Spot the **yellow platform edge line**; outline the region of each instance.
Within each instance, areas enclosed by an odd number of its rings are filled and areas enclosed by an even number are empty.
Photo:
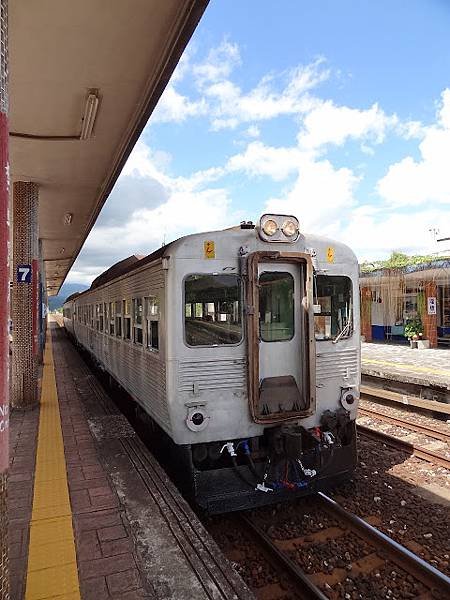
[[[69,598],[73,600],[80,600],[80,594],[76,553],[67,478],[64,448],[53,358],[51,333],[48,329],[46,344],[40,404],[40,412],[32,513],[30,527],[30,537],[25,600],[48,600],[56,598]],[[49,469],[49,456],[53,467]],[[52,550],[57,550],[57,558]]]
[[[441,369],[437,369],[429,367],[423,367],[410,364],[406,364],[388,361],[374,359],[362,358],[361,361],[364,364],[378,364],[387,366],[391,366],[396,368],[420,372],[433,374],[440,375],[445,375],[450,376],[450,370]]]

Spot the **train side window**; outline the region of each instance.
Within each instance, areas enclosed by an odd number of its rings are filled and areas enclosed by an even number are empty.
[[[185,281],[185,303],[184,314],[186,343],[191,346],[211,346],[237,344],[242,340],[241,294],[241,281],[237,275],[227,274],[195,274],[187,277]]]
[[[294,335],[294,280],[291,274],[286,272],[262,272],[259,278],[259,322],[261,339],[266,342],[288,341],[292,339]]]
[[[145,298],[146,333],[146,342],[147,348],[154,350],[159,350],[159,299],[155,296],[150,296]]]
[[[99,313],[99,331],[102,332],[104,331],[104,308],[103,303],[101,303],[98,305]]]
[[[142,296],[138,298],[133,298],[132,302],[133,304],[133,339],[134,343],[141,345],[143,344],[143,301]]]
[[[116,336],[118,337],[122,337],[122,302],[120,301],[116,301],[115,304],[115,326]]]
[[[104,310],[104,332],[108,334],[109,332],[109,306],[106,302],[103,306]]]
[[[115,318],[114,303],[110,301],[109,306],[109,311],[108,309],[109,315],[109,324],[106,326],[109,327],[109,334],[113,336],[114,336],[115,332]]]
[[[314,293],[314,305],[317,306],[314,316],[315,328],[315,337],[317,341],[335,339],[338,335],[341,339],[350,337],[353,333],[353,313],[352,290],[352,283],[350,277],[342,276],[317,275],[315,278]]]
[[[131,340],[131,309],[129,300],[123,300],[123,318],[124,340]]]

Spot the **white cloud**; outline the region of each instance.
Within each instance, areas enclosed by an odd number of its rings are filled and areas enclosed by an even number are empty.
[[[255,125],[250,125],[252,126],[249,126],[245,132],[245,133],[248,137],[255,138],[260,137],[260,135],[261,133],[259,128]]]
[[[177,92],[173,85],[169,84],[162,96],[154,113],[151,118],[153,122],[171,122],[180,123],[191,117],[197,117],[207,114],[208,110],[208,106],[204,98],[194,101],[189,100],[189,98]]]
[[[200,89],[209,84],[228,78],[231,74],[234,68],[240,65],[241,61],[239,49],[237,45],[224,40],[217,48],[211,49],[205,61],[193,66],[192,72]]]
[[[360,260],[373,260],[385,258],[394,250],[410,254],[425,254],[437,251],[437,247],[433,245],[430,229],[448,218],[448,212],[442,209],[421,210],[416,212],[408,212],[393,210],[387,212],[385,208],[365,205],[357,208],[352,211],[349,219],[339,234],[339,238],[354,249]]]
[[[396,116],[388,116],[381,110],[377,104],[372,105],[369,109],[363,110],[342,106],[337,106],[331,101],[319,103],[306,114],[303,121],[303,126],[297,136],[300,148],[312,150],[322,148],[329,144],[341,146],[349,139],[364,140],[375,144],[379,144],[384,141],[387,130],[397,124],[398,120]]]
[[[316,100],[307,93],[329,77],[329,71],[323,68],[321,59],[305,66],[299,66],[283,76],[287,78],[287,84],[277,91],[279,78],[272,76],[266,76],[252,89],[246,93],[230,81],[226,80],[216,82],[205,89],[205,93],[211,100],[211,120],[213,129],[233,128],[242,123],[268,120],[284,115],[292,115],[297,116],[311,109],[315,104]]]
[[[154,152],[140,141],[130,157],[121,177],[102,214],[101,218],[89,236],[67,280],[73,282],[89,284],[98,275],[112,264],[132,254],[147,254],[178,237],[196,232],[220,229],[235,224],[244,217],[240,212],[231,210],[231,201],[227,189],[205,187],[220,176],[223,170],[213,168],[195,173],[190,177],[172,178],[162,170],[167,160],[166,156]]]
[[[387,173],[378,183],[377,188],[381,197],[393,206],[406,206],[426,204],[450,204],[450,171],[448,162],[450,154],[450,89],[445,89],[441,96],[441,101],[438,111],[436,124],[423,129],[423,139],[419,145],[420,158],[417,162],[411,155],[390,166]]]
[[[267,146],[260,141],[256,141],[249,144],[244,152],[231,157],[228,162],[226,168],[229,171],[243,171],[250,176],[266,175],[276,181],[280,181],[286,178],[293,172],[299,171],[301,153],[295,148],[284,147],[276,148]]]
[[[193,65],[191,54],[179,64],[152,117],[151,122],[170,122],[181,123],[191,117],[208,116],[213,130],[236,128],[238,125],[271,119],[281,115],[298,115],[310,109],[316,101],[308,93],[330,76],[330,72],[324,65],[324,60],[319,58],[307,65],[299,65],[292,69],[281,74],[264,76],[254,87],[244,91],[232,81],[231,77],[234,70],[242,64],[238,45],[225,40],[216,48],[211,49],[204,61]],[[190,95],[179,92],[179,86],[191,75],[189,82],[193,88]]]
[[[98,228],[95,235],[91,236],[86,245],[86,251],[96,251],[111,247],[123,257],[135,253],[148,253],[164,243],[170,241],[183,234],[212,230],[228,225],[230,200],[226,191],[222,189],[214,189],[194,192],[174,192],[166,202],[152,209],[142,208],[134,212],[128,221],[120,226]]]
[[[315,161],[305,155],[302,159],[299,170],[299,176],[293,187],[284,197],[271,199],[266,203],[265,212],[278,212],[282,214],[292,214],[298,217],[306,231],[327,235],[336,235],[342,227],[342,222],[348,217],[348,210],[356,203],[354,192],[359,179],[349,168],[341,168],[337,169],[327,160]]]

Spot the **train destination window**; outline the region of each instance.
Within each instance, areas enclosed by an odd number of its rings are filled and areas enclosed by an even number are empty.
[[[318,308],[315,308],[314,320],[315,326],[315,336],[316,340],[325,340],[336,339],[339,335],[339,339],[350,337],[353,332],[352,284],[351,279],[345,276],[338,276],[318,275],[315,277],[314,290],[314,305]]]
[[[115,304],[115,322],[116,336],[118,337],[122,337],[122,304],[120,301],[116,301]]]
[[[146,327],[146,331],[147,339],[146,343],[148,348],[155,350],[159,350],[159,302],[157,296],[149,296],[144,299],[145,303]]]
[[[291,274],[286,272],[262,272],[259,278],[259,312],[260,334],[261,339],[266,342],[285,341],[292,339],[294,335],[294,280]]]
[[[133,339],[134,343],[142,345],[143,341],[143,329],[142,325],[143,319],[143,301],[142,297],[132,299],[133,307]]]
[[[213,346],[239,343],[242,338],[241,303],[241,284],[239,276],[228,274],[217,274],[207,275],[200,274],[188,276],[185,281],[185,334],[187,344],[191,346]]]
[[[127,340],[131,340],[131,315],[130,300],[123,300],[123,317],[124,339]]]

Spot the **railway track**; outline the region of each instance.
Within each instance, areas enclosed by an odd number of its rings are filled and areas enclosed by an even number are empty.
[[[386,564],[390,563],[418,582],[422,587],[419,598],[448,598],[450,594],[450,578],[404,547],[365,521],[342,507],[332,499],[319,492],[315,498],[319,507],[333,519],[339,523],[339,528],[333,528],[332,535],[340,536],[344,533],[352,533],[371,547],[371,552],[364,558],[348,567],[366,578],[372,574],[374,578],[379,577],[376,573]],[[292,556],[292,552],[286,552],[286,541],[274,539],[259,525],[251,518],[244,514],[237,515],[237,521],[248,536],[263,548],[264,554],[271,564],[286,573],[292,585],[289,585],[290,597],[305,599],[315,599],[338,598],[338,592],[326,582],[333,582],[333,577],[328,573],[306,573],[301,566]],[[298,540],[289,540],[289,547],[297,548],[306,542]],[[257,597],[265,598],[267,594],[263,593]],[[334,579],[335,583],[339,581],[339,576]],[[362,590],[356,590],[360,595]],[[326,593],[319,588],[325,589]]]
[[[379,431],[370,427],[359,424],[357,424],[357,431],[362,434],[386,445],[394,449],[404,452],[445,468],[450,470],[450,460],[435,451],[414,444]]]
[[[377,419],[384,422],[416,432],[426,435],[429,437],[450,443],[450,434],[441,431],[437,431],[431,427],[421,424],[413,423],[409,420],[405,420],[387,415],[366,407],[363,408],[359,407],[358,412],[358,416],[365,416]]]
[[[264,530],[253,521],[242,513],[238,518],[247,531],[256,542],[262,544],[268,557],[270,562],[285,572],[293,584],[293,588],[292,592],[296,598],[300,598],[306,600],[327,600],[327,596],[323,594],[319,587],[314,584],[300,566],[285,553],[279,549],[277,545]]]

